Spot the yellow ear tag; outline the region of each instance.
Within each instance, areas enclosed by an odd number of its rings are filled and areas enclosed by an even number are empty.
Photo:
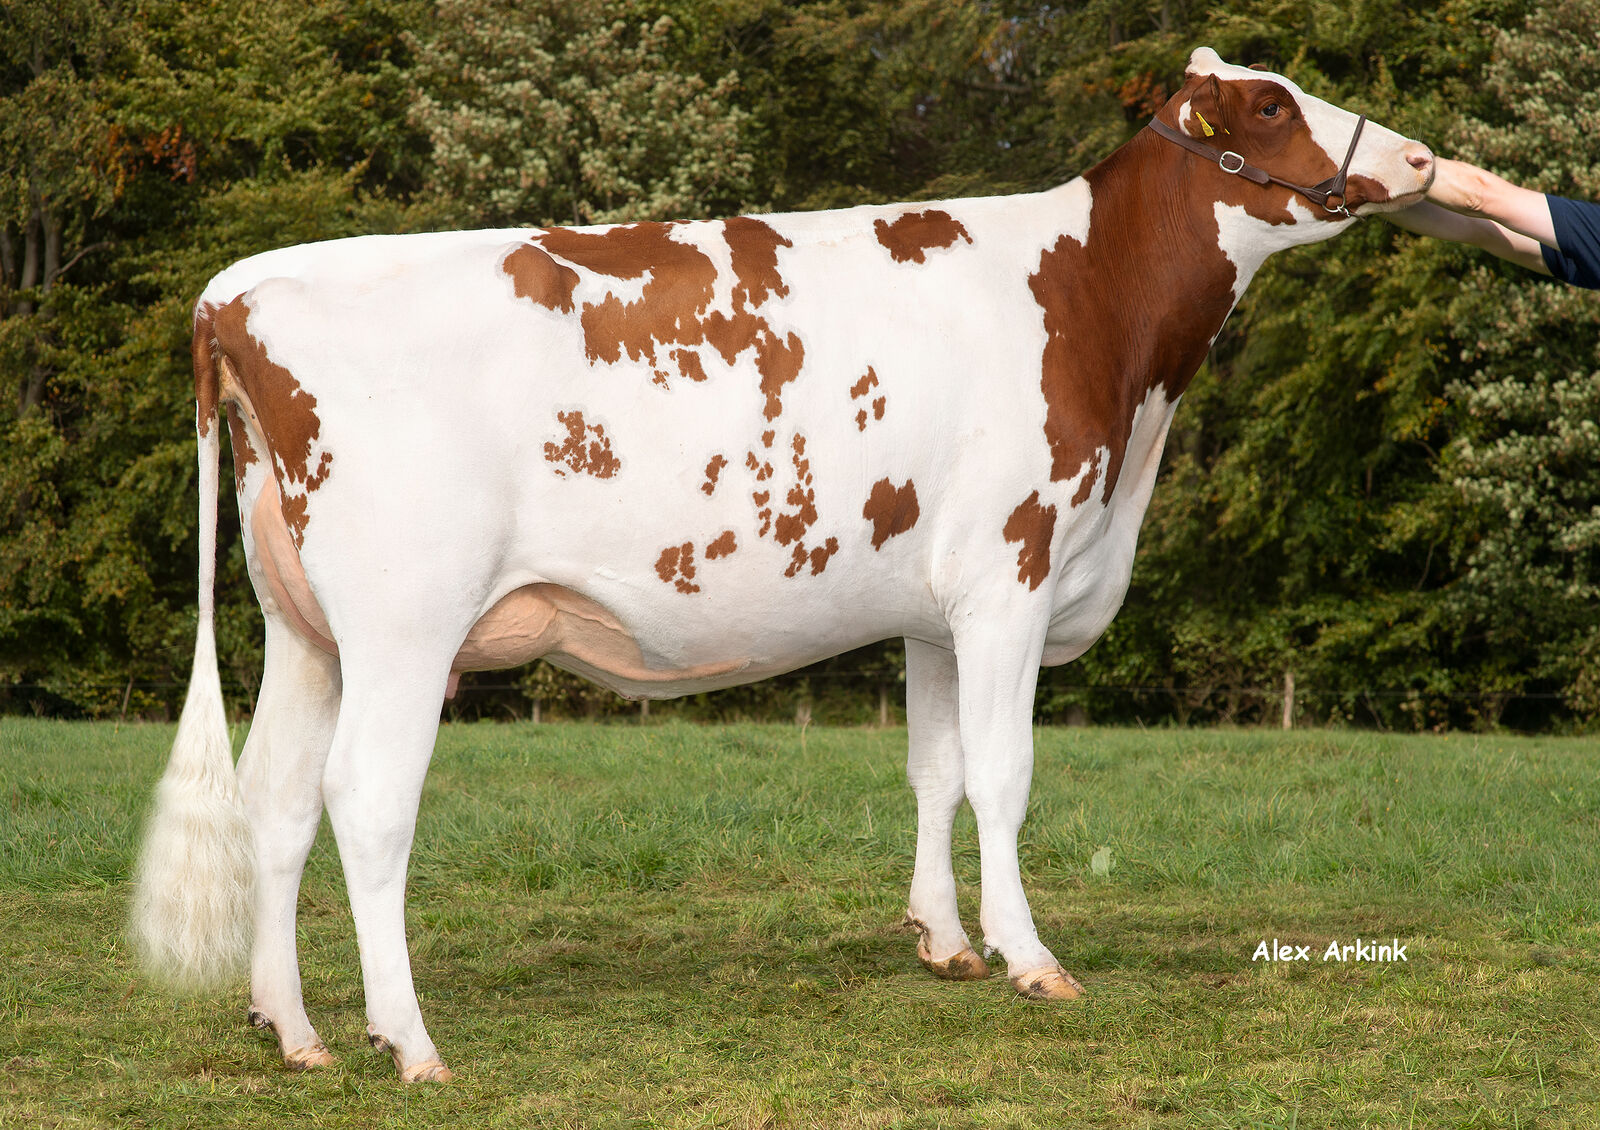
[[[1215,135],[1215,131],[1198,110],[1195,110],[1195,115],[1200,122],[1204,131],[1205,137],[1211,137]]]

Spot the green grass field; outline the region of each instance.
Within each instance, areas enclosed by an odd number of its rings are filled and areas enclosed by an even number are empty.
[[[331,836],[318,840],[302,897],[301,948],[309,1011],[341,1065],[313,1076],[282,1071],[272,1041],[245,1028],[246,990],[182,1001],[152,991],[132,965],[122,927],[138,827],[171,737],[171,728],[0,720],[0,1126],[1045,1127],[1600,1126],[1600,745],[1582,740],[1318,733],[1043,730],[1022,859],[1040,933],[1090,993],[1067,1006],[1022,1002],[999,975],[986,983],[942,984],[922,972],[901,919],[915,836],[901,730],[799,730],[778,726],[449,726],[442,731],[420,822],[409,896],[414,969],[431,1031],[459,1081],[407,1088],[366,1044],[354,938]],[[1406,963],[1323,963],[1327,942],[1361,937],[1406,944]],[[966,815],[957,841],[964,914],[976,937],[976,836]],[[1258,942],[1311,945],[1310,962],[1251,962]],[[1090,867],[1098,849],[1110,849],[1109,874]]]

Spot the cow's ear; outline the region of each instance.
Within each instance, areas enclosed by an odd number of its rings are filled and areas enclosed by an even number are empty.
[[[1225,121],[1223,88],[1220,80],[1214,75],[1209,75],[1196,89],[1189,102],[1188,113],[1182,124],[1184,129],[1190,136],[1201,139],[1210,138],[1227,132]]]

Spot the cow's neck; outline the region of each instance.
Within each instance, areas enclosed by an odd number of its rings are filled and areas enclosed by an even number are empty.
[[[1184,391],[1239,297],[1270,252],[1291,243],[1293,224],[1272,225],[1249,216],[1239,202],[1218,201],[1212,189],[1218,178],[1206,175],[1197,159],[1149,131],[1142,131],[1086,175],[1094,198],[1087,252],[1098,268],[1096,279],[1111,279],[1116,301],[1114,316],[1126,339],[1162,343],[1148,355],[1145,388],[1164,385],[1171,401]],[[1260,187],[1229,179],[1222,183],[1241,197],[1262,193]]]
[[[1179,148],[1147,132],[1133,139],[1084,176],[1091,196],[1087,238],[1081,239],[1081,212],[1076,233],[1059,235],[1042,253],[1029,285],[1043,313],[1047,337],[1042,367],[1053,482],[1077,479],[1082,485],[1074,503],[1098,493],[1107,502],[1116,486],[1136,412],[1159,388],[1170,406],[1185,390],[1250,277],[1284,234],[1236,209],[1219,224],[1216,200],[1196,187],[1202,179],[1182,165],[1192,159]]]

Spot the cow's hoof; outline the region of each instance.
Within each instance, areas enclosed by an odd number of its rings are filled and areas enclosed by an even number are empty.
[[[926,969],[941,979],[954,980],[980,980],[986,978],[991,974],[987,964],[969,945],[951,957],[937,961],[932,958],[929,943],[930,933],[926,925],[908,910],[901,925],[919,932],[917,956]]]
[[[338,1061],[321,1041],[317,1041],[293,1050],[283,1049],[280,1040],[279,1049],[286,1069],[296,1071],[306,1071],[333,1066]],[[273,1021],[260,1011],[253,1008],[248,1013],[249,1024],[253,1028],[276,1035],[276,1027]]]
[[[389,1039],[376,1032],[369,1024],[368,1029],[369,1044],[379,1053],[389,1053],[403,1082],[451,1082],[454,1077],[452,1072],[445,1066],[441,1060],[435,1057],[407,1067],[401,1064],[398,1052]]]
[[[455,1076],[439,1059],[434,1058],[401,1071],[401,1080],[408,1083],[417,1082],[451,1082]]]
[[[334,1066],[337,1062],[336,1058],[320,1041],[312,1045],[283,1053],[284,1064],[288,1069],[296,1071],[309,1071]]]
[[[1085,991],[1079,982],[1059,967],[1049,967],[1009,978],[1018,993],[1029,999],[1047,1001],[1073,1000],[1083,995]]]
[[[963,981],[986,979],[991,974],[988,966],[981,956],[969,946],[951,957],[940,961],[933,960],[927,946],[927,940],[925,934],[918,942],[917,955],[923,966],[940,979]]]

